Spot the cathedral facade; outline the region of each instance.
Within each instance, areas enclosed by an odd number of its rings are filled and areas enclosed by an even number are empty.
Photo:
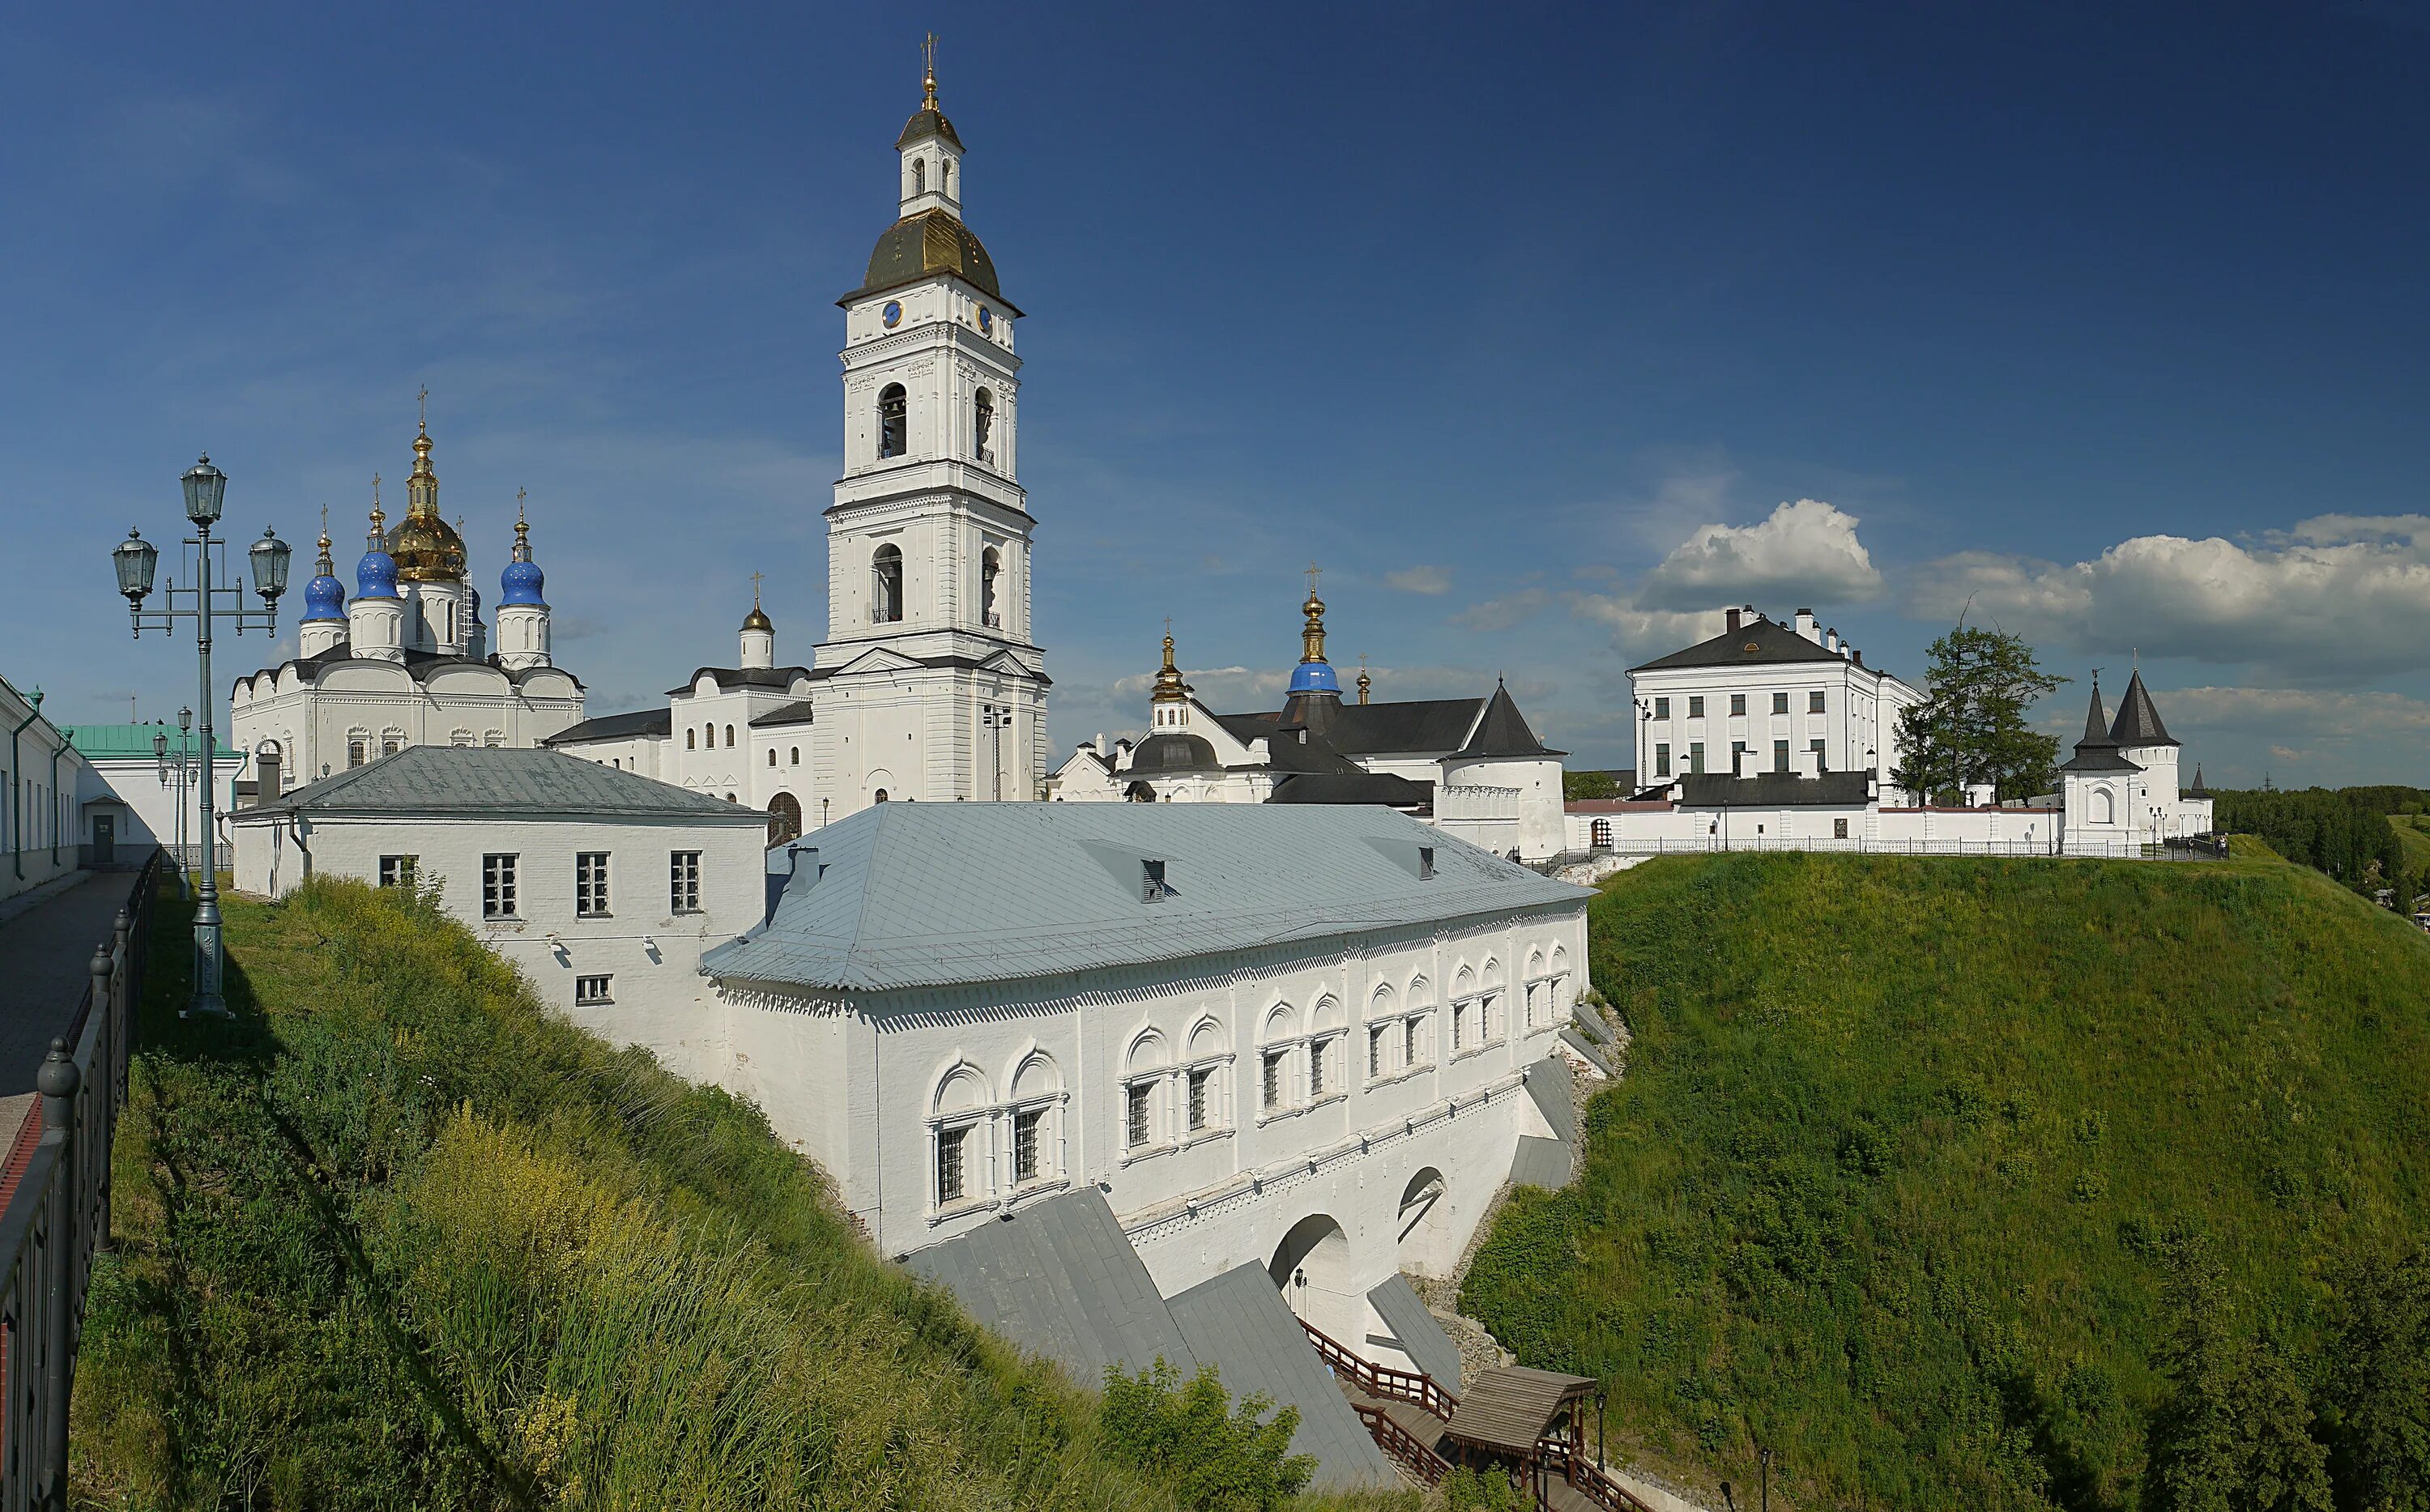
[[[1042,795],[1048,679],[1032,626],[1032,519],[1018,476],[1020,365],[1014,337],[1021,311],[1005,297],[988,251],[961,219],[963,142],[938,103],[932,71],[921,105],[898,138],[898,219],[880,235],[859,287],[843,296],[843,465],[828,516],[828,629],[807,667],[774,667],[772,626],[755,605],[736,667],[704,667],[671,694],[667,711],[607,717],[565,732],[550,743],[571,754],[637,769],[770,810],[772,836],[821,824],[885,801],[1027,801]],[[704,730],[720,738],[724,759],[704,759]]]
[[[316,574],[307,586],[296,656],[235,680],[228,726],[233,744],[257,761],[262,799],[412,745],[531,747],[583,720],[585,690],[574,674],[554,665],[543,573],[532,556],[527,523],[518,516],[511,557],[502,574],[494,649],[481,616],[481,594],[468,582],[465,540],[439,513],[439,485],[425,420],[416,437],[407,516],[390,529],[375,494],[352,601],[337,577],[325,525],[320,537]]]

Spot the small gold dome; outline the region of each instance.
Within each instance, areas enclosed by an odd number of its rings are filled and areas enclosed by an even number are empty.
[[[756,602],[755,606],[742,623],[741,629],[746,632],[758,631],[773,633],[773,623]]]

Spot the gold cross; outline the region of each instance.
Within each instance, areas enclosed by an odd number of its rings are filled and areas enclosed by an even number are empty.
[[[380,506],[380,497],[381,476],[376,472],[374,478],[374,509]]]
[[[426,430],[426,403],[428,391],[425,382],[421,388],[418,396],[418,403],[420,407],[420,423]]]
[[[1168,615],[1164,620],[1164,626],[1166,638],[1170,639],[1171,636],[1172,617]]]
[[[325,503],[321,507],[322,531],[323,537],[326,536],[328,506]]]
[[[763,578],[763,573],[755,571],[750,576],[754,584],[755,599],[755,607],[759,606],[760,599],[760,588]]]
[[[517,497],[518,501],[518,524],[524,523],[524,503],[526,496],[526,490],[519,487]]]
[[[1306,570],[1308,578],[1309,591],[1312,596],[1317,592],[1319,579],[1321,575],[1322,569],[1312,562]]]

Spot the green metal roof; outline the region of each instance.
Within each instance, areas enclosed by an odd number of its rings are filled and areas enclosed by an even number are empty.
[[[772,868],[797,852],[792,872],[769,923],[707,953],[702,966],[709,975],[843,990],[867,990],[1037,977],[1350,936],[1552,905],[1583,906],[1589,891],[1547,878],[1385,807],[1342,806],[897,802],[874,806],[771,854]],[[1163,862],[1166,897],[1143,901],[1143,861]],[[1433,848],[1434,875],[1421,877],[1420,850]]]
[[[164,723],[123,723],[69,726],[72,747],[89,759],[152,757],[154,735],[165,732],[173,754],[177,750],[181,733],[190,749],[199,756],[200,731],[182,732]],[[239,753],[222,741],[215,747],[215,759],[237,759]]]

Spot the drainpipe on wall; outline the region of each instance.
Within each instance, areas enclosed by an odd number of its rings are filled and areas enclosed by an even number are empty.
[[[58,783],[58,757],[69,748],[69,736],[72,732],[60,731],[60,745],[50,753],[51,802],[56,806],[60,804]],[[56,814],[52,827],[54,832],[51,846],[51,858],[54,866],[58,866],[59,831],[64,826]]]

